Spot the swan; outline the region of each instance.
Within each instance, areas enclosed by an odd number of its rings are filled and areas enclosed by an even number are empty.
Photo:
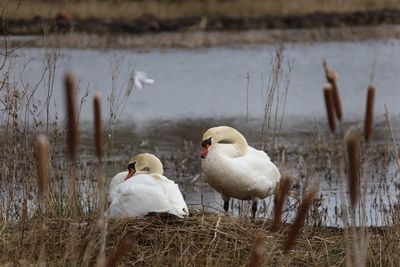
[[[240,132],[233,128],[228,126],[219,126],[208,129],[203,135],[202,140],[202,150],[201,154],[202,162],[202,169],[207,178],[208,184],[222,195],[224,202],[224,209],[228,213],[230,197],[242,200],[250,200],[253,202],[252,207],[252,216],[254,220],[257,209],[257,203],[259,199],[262,199],[272,194],[278,185],[281,176],[279,171],[270,158],[265,152],[249,146],[245,138]]]
[[[108,198],[111,203],[106,215],[111,218],[120,217],[142,217],[152,212],[163,213],[169,213],[181,218],[189,214],[188,209],[177,184],[163,175],[163,167],[161,162],[155,155],[146,153],[136,155],[132,158],[127,167],[128,171],[121,172],[114,176],[111,181],[109,187],[109,194]]]

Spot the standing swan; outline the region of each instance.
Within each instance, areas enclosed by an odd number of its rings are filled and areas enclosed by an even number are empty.
[[[146,153],[135,155],[128,165],[128,171],[119,173],[112,178],[109,188],[109,200],[111,204],[107,212],[108,217],[142,217],[152,212],[163,213],[169,213],[181,218],[189,214],[187,206],[177,185],[174,181],[170,180],[163,175],[163,167],[161,162],[156,156]]]
[[[279,181],[281,176],[278,169],[271,161],[268,155],[263,151],[255,149],[247,144],[245,137],[234,128],[226,126],[221,126],[208,129],[203,135],[202,142],[202,151],[201,155],[202,161],[202,169],[206,175],[208,184],[221,194],[224,201],[224,208],[227,213],[229,206],[229,201],[231,197],[243,200],[252,200],[252,217],[255,218],[255,214],[257,210],[257,201],[271,195],[275,189]]]

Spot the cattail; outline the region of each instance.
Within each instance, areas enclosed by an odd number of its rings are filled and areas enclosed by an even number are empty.
[[[326,76],[326,78],[329,82],[328,78],[329,68],[325,59],[323,59],[323,62],[322,62],[325,74]]]
[[[276,231],[280,228],[281,224],[281,217],[283,209],[284,204],[288,196],[289,191],[291,187],[291,182],[290,178],[287,176],[282,179],[281,179],[277,193],[275,194],[274,207],[274,218],[272,226],[272,231]]]
[[[371,83],[368,88],[367,100],[366,113],[364,129],[365,139],[368,140],[371,138],[372,134],[373,119],[374,105],[375,92],[376,88],[374,84],[372,83]]]
[[[330,129],[332,133],[335,133],[336,126],[335,119],[335,113],[333,96],[333,92],[332,85],[328,83],[324,85],[324,93],[325,101]]]
[[[348,182],[349,186],[350,198],[352,207],[354,208],[358,199],[359,189],[359,181],[360,159],[360,150],[359,135],[358,131],[354,131],[346,137],[347,151],[348,154],[349,172]]]
[[[255,267],[262,266],[262,260],[265,253],[265,236],[261,233],[260,232],[256,238],[256,239],[250,255],[250,261],[248,265],[246,266],[251,267]]]
[[[75,100],[76,96],[76,90],[75,79],[71,73],[67,73],[65,76],[65,87],[67,106],[67,136],[68,148],[69,156],[72,161],[75,161],[77,156],[78,140],[78,128],[76,102]]]
[[[46,191],[48,186],[48,170],[49,148],[49,143],[48,139],[46,135],[39,135],[37,138],[37,148],[38,170],[38,178],[37,176],[38,182],[39,192],[42,196]]]
[[[122,240],[117,246],[114,250],[105,260],[103,264],[100,264],[100,266],[105,267],[112,267],[117,265],[118,260],[126,254],[128,245],[127,246],[127,242],[124,240]]]
[[[342,110],[339,93],[337,85],[337,75],[335,71],[336,70],[330,70],[329,69],[327,78],[329,83],[331,83],[333,91],[333,95],[334,109],[337,117],[340,121],[342,118]]]
[[[101,97],[100,93],[96,93],[94,97],[94,116],[95,136],[95,140],[97,157],[102,160],[103,154],[103,129],[101,117]]]
[[[288,234],[284,247],[284,251],[288,253],[289,250],[293,245],[299,234],[301,229],[304,225],[306,217],[308,211],[311,206],[317,192],[316,187],[317,186],[313,186],[307,194],[306,194],[299,207],[298,210],[296,218],[289,231]]]

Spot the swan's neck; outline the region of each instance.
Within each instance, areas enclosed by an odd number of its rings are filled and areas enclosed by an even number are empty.
[[[148,173],[154,174],[158,174],[162,175],[163,173],[163,168],[162,164],[157,164],[155,161],[153,164],[153,161],[150,165],[149,163],[148,169]]]
[[[226,135],[222,138],[217,138],[216,142],[217,141],[218,142],[223,140],[231,144],[235,149],[234,153],[231,154],[231,156],[235,157],[239,157],[244,156],[247,152],[248,143],[243,135],[236,131],[231,131],[229,135]]]

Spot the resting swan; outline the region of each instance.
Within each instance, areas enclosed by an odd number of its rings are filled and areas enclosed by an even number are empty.
[[[271,195],[274,191],[279,181],[281,176],[278,169],[264,151],[257,150],[247,144],[245,137],[234,128],[226,126],[221,126],[208,129],[203,135],[202,142],[202,151],[201,155],[202,161],[202,169],[207,177],[207,181],[209,185],[221,194],[224,201],[224,209],[228,213],[229,205],[229,201],[231,197],[243,200],[249,200],[253,201],[252,210],[253,219],[257,210],[257,201]]]
[[[163,175],[163,167],[161,162],[156,156],[146,153],[135,155],[128,165],[128,171],[119,173],[112,178],[109,188],[109,200],[111,204],[107,212],[107,216],[112,217],[142,217],[152,212],[163,213],[169,213],[182,218],[189,214],[187,206],[177,185],[174,181],[170,180]]]

